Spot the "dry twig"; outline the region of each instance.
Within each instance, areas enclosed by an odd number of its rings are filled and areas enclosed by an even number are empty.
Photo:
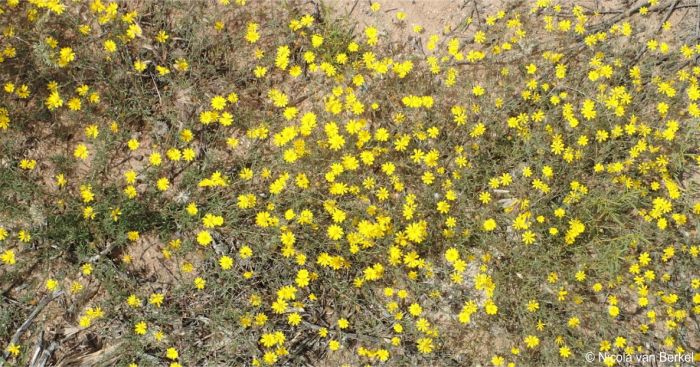
[[[31,325],[33,321],[44,308],[51,302],[55,299],[63,295],[64,291],[57,291],[57,292],[50,294],[45,295],[30,314],[23,324],[17,329],[10,340],[10,344],[17,344],[21,336]],[[3,353],[4,360],[9,357],[9,353],[6,349]],[[4,365],[4,361],[0,361],[0,367]]]

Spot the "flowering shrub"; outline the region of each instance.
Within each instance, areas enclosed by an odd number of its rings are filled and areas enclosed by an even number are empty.
[[[37,357],[50,365],[188,366],[221,365],[355,366],[582,365],[585,352],[621,354],[698,353],[700,312],[698,156],[700,96],[695,4],[655,0],[624,8],[592,8],[584,3],[546,0],[486,7],[474,0],[460,8],[467,18],[440,31],[430,32],[405,13],[376,2],[357,2],[349,15],[315,4],[232,1],[126,2],[47,0],[8,0],[0,6],[0,150],[0,281],[3,293],[0,320],[1,365],[35,365]],[[610,366],[620,362],[609,356],[594,363]],[[388,12],[393,21],[372,21]],[[367,21],[352,22],[360,13]]]

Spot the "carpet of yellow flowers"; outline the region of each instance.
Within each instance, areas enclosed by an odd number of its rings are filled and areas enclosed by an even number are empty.
[[[697,173],[700,160],[700,7],[695,1],[581,1],[553,0],[449,3],[449,18],[458,21],[423,27],[421,16],[387,0],[332,2],[218,0],[206,1],[4,0],[0,10],[0,366],[536,366],[627,365],[624,356],[674,354],[684,366],[700,362],[700,177]]]

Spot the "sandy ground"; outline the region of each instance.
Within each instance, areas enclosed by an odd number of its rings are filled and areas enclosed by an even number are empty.
[[[425,29],[421,36],[425,40],[431,34],[444,35],[450,33],[453,27],[463,25],[470,17],[475,23],[513,3],[518,0],[331,0],[327,3],[341,14],[347,14],[361,26],[394,24],[392,35],[402,36],[415,35],[412,31],[413,25],[420,25]],[[641,0],[584,0],[574,2],[591,11],[599,11],[603,12],[630,8],[635,4],[641,3]],[[693,9],[688,7],[676,10],[668,19],[673,24],[687,26],[684,22],[689,21],[695,24]],[[665,10],[647,18],[648,22],[642,26],[655,30],[660,26]],[[377,1],[381,6],[380,10],[375,13],[370,10],[371,3]],[[570,0],[564,0],[559,3],[567,8],[575,3]],[[399,12],[405,12],[405,18],[402,23],[396,19]]]
[[[334,4],[339,10],[350,13],[351,17],[362,25],[399,23],[396,16],[401,11],[407,15],[404,21],[407,26],[404,32],[410,32],[413,25],[420,25],[424,27],[427,34],[442,34],[445,28],[465,20],[471,14],[473,6],[468,6],[469,1],[431,0],[398,0],[380,1],[381,9],[373,13],[369,8],[370,2],[366,0],[339,0]]]

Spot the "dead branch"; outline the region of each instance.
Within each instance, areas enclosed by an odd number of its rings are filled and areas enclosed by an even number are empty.
[[[33,321],[38,315],[50,302],[64,294],[64,291],[57,291],[52,294],[48,294],[44,296],[21,326],[17,329],[10,340],[10,344],[17,344],[21,336],[31,325]],[[4,360],[9,357],[9,353],[6,349],[3,353]],[[4,363],[0,360],[0,367],[2,367]]]
[[[663,27],[663,24],[669,19],[672,14],[676,9],[676,8],[680,2],[680,0],[676,0],[670,7],[663,19],[660,23],[657,29],[657,33],[660,32]]]

